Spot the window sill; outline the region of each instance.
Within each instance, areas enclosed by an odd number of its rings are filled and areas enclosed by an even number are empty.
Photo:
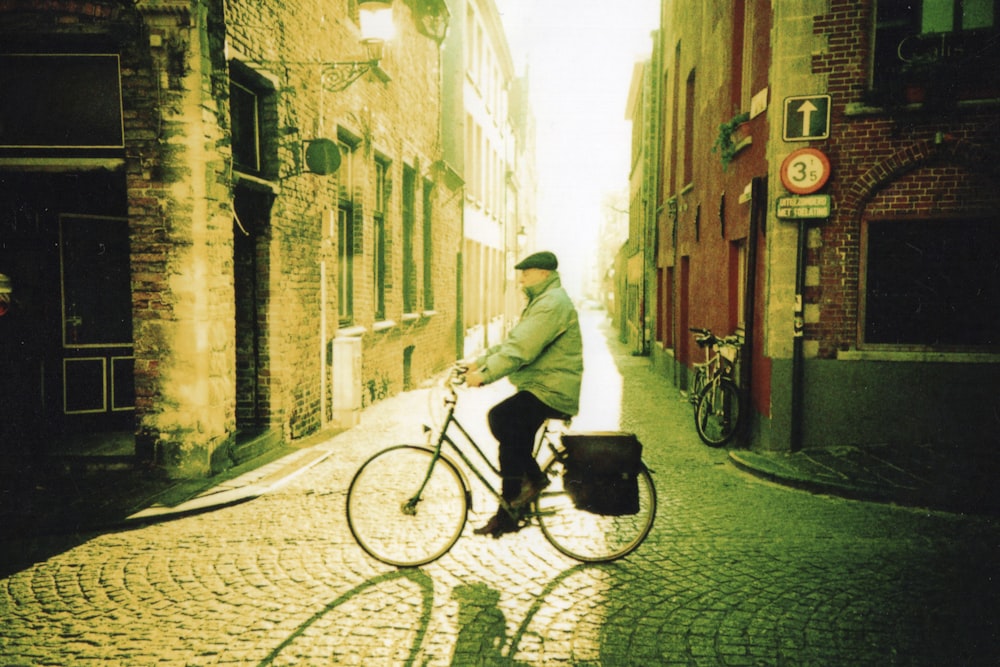
[[[428,319],[437,315],[439,311],[433,310],[424,310],[421,314],[422,318]]]
[[[344,328],[338,329],[336,333],[336,338],[344,338],[361,337],[368,330],[362,326],[353,326]]]
[[[372,327],[373,332],[378,333],[386,331],[396,327],[397,323],[393,320],[383,320],[374,323]]]
[[[265,178],[237,170],[233,170],[233,180],[236,182],[243,182],[250,183],[261,188],[266,189],[276,194],[279,188],[278,184]]]
[[[748,135],[738,142],[736,144],[733,149],[734,157],[744,150],[752,145],[753,141],[752,136]]]
[[[903,113],[914,113],[929,110],[924,102],[901,103],[897,105],[879,105],[862,102],[848,103],[845,108],[845,116],[850,117],[876,116]],[[990,108],[1000,106],[1000,98],[985,98],[981,99],[957,100],[954,104],[955,108],[964,109]]]
[[[1000,353],[976,352],[908,351],[894,350],[847,350],[837,352],[837,360],[848,361],[877,361],[933,363],[931,362],[952,363],[1000,363]]]
[[[410,323],[416,321],[420,319],[420,314],[415,312],[408,312],[403,314],[401,319],[405,323]]]

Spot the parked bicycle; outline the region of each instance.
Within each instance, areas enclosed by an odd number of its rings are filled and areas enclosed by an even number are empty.
[[[719,447],[730,441],[742,425],[741,421],[744,411],[744,405],[742,393],[735,381],[735,371],[741,347],[740,337],[733,335],[719,338],[706,328],[691,327],[690,331],[694,333],[696,342],[705,352],[705,363],[694,363],[695,373],[690,399],[694,406],[694,416],[697,433],[704,443],[713,447]]]
[[[621,558],[636,549],[649,534],[656,514],[656,493],[650,471],[641,460],[641,447],[633,434],[609,433],[561,433],[558,425],[547,421],[536,440],[534,456],[547,455],[541,468],[551,483],[530,505],[518,508],[505,501],[481,465],[499,479],[500,472],[454,415],[465,369],[455,367],[443,385],[442,402],[445,407],[437,427],[424,427],[431,436],[429,445],[399,445],[387,448],[368,459],[355,474],[347,493],[347,521],[354,538],[369,555],[388,564],[405,567],[423,565],[443,556],[460,539],[473,497],[466,471],[471,472],[523,529],[537,523],[546,539],[563,554],[584,562],[604,562]],[[581,479],[581,454],[599,452],[603,467],[614,467],[614,458],[634,452],[633,462],[612,476],[600,478],[598,488]],[[471,449],[468,453],[452,438],[457,432]],[[462,468],[444,451],[446,447],[463,462]],[[470,456],[474,451],[479,464]]]

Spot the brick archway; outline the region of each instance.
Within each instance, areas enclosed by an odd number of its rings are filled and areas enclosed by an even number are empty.
[[[962,140],[956,139],[948,135],[939,135],[932,138],[915,142],[876,164],[854,181],[847,190],[843,202],[843,209],[850,213],[850,219],[859,221],[867,204],[884,185],[897,179],[902,175],[934,161],[944,161],[980,169],[985,173],[991,174],[994,179],[1000,181],[1000,170],[989,157],[988,147]]]

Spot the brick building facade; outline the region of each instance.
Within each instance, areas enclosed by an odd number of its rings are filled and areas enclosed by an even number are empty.
[[[236,1],[43,2],[0,1],[0,82],[6,99],[0,133],[1,271],[12,279],[16,305],[1,321],[5,359],[30,386],[4,382],[3,400],[18,407],[18,418],[5,427],[25,446],[4,440],[14,456],[43,452],[54,441],[119,432],[135,435],[135,453],[179,477],[208,475],[275,445],[327,429],[351,427],[361,406],[417,384],[456,358],[457,285],[455,263],[461,248],[461,195],[442,160],[441,45],[449,16],[443,1],[392,2],[395,36],[374,68],[360,41],[358,1],[283,3]]]
[[[750,396],[751,419],[742,444],[767,449],[931,443],[958,449],[989,442],[998,420],[996,375],[1000,329],[1000,271],[992,257],[1000,245],[998,143],[990,131],[1000,116],[1000,87],[990,73],[1000,64],[1000,19],[995,2],[825,0],[796,3],[742,1],[664,3],[658,43],[646,75],[657,102],[647,112],[659,122],[639,148],[659,164],[644,230],[655,229],[656,261],[646,263],[647,278],[657,289],[647,298],[656,316],[643,324],[654,342],[649,351],[657,367],[683,388],[699,353],[687,328],[706,325],[721,334],[738,333],[746,339],[740,376]],[[808,195],[829,196],[829,214],[818,215],[777,206]]]

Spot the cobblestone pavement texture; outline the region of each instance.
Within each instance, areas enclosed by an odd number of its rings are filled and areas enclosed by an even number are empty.
[[[588,328],[584,409],[574,430],[624,429],[638,433],[659,492],[659,515],[649,539],[631,556],[607,565],[583,565],[562,556],[533,527],[497,540],[471,535],[494,508],[478,493],[465,534],[448,554],[423,568],[397,569],[368,558],[354,542],[345,521],[345,496],[352,474],[368,456],[391,444],[420,441],[428,391],[413,391],[366,409],[361,425],[317,446],[330,454],[280,486],[249,502],[126,530],[5,540],[0,546],[0,662],[5,665],[818,665],[993,665],[1000,652],[997,544],[1000,533],[993,517],[924,510],[817,495],[773,484],[730,465],[726,452],[701,446],[694,432],[689,405],[648,370],[647,360],[630,356],[594,328]],[[510,389],[501,384],[463,392],[459,411],[476,436],[487,439],[483,411]]]

